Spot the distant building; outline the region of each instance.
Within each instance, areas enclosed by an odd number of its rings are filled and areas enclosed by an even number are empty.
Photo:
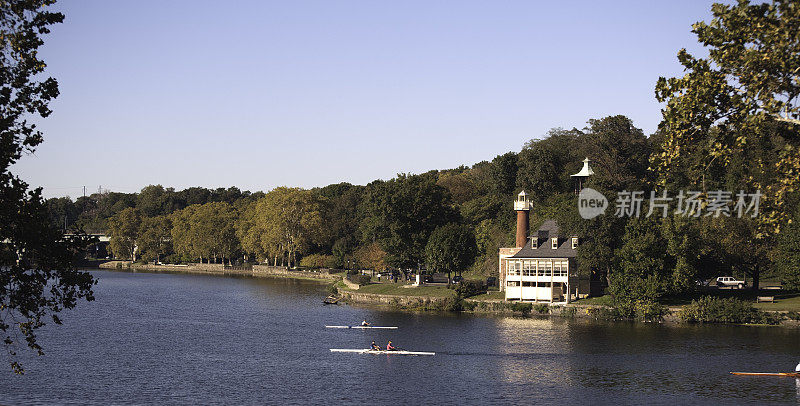
[[[516,247],[512,248],[499,248],[499,265],[500,289],[505,292],[505,300],[543,302],[568,302],[589,295],[590,287],[589,277],[582,279],[578,276],[577,252],[579,244],[579,237],[575,235],[565,235],[559,232],[558,224],[553,220],[546,220],[532,237],[528,238],[529,224],[529,214],[532,206],[526,193],[522,191],[514,202],[514,209],[517,214]],[[576,193],[581,190],[586,179],[593,174],[588,157],[581,172],[571,176],[576,180]]]
[[[588,294],[588,283],[580,283],[577,270],[577,251],[579,240],[577,236],[565,236],[560,234],[557,223],[552,220],[546,220],[534,236],[527,238],[528,242],[513,254],[504,258],[506,271],[503,282],[506,300],[545,302],[569,302]]]

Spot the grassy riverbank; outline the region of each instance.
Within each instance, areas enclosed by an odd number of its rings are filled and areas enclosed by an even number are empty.
[[[415,287],[393,283],[372,283],[356,289],[350,289],[342,283],[337,283],[336,287],[348,303],[378,305],[398,310],[421,311],[431,310],[518,315],[548,315],[609,320],[617,320],[621,318],[610,295],[577,300],[569,304],[504,302],[504,292],[492,291],[465,298],[458,295],[456,290],[441,286],[427,286]],[[731,291],[730,290],[699,293],[678,298],[670,297],[663,300],[663,314],[653,319],[673,323],[696,322],[711,323],[782,324],[788,326],[796,326],[800,309],[800,294],[768,292]],[[755,303],[755,297],[770,294],[774,297],[774,303]],[[692,302],[702,298],[709,299],[700,304]],[[712,316],[697,318],[698,310],[701,316],[710,312]],[[703,306],[711,306],[708,310]]]
[[[407,285],[388,283],[384,284],[372,284],[361,286],[358,290],[359,293],[370,293],[384,295],[392,295],[418,297],[455,297],[455,291],[444,286],[432,286],[406,287]]]
[[[782,293],[774,291],[762,291],[758,293],[749,291],[725,290],[721,291],[712,291],[677,297],[665,297],[660,303],[673,309],[679,309],[704,296],[708,296],[720,298],[731,298],[741,300],[748,303],[752,303],[753,306],[760,310],[776,312],[800,312],[800,293]],[[590,305],[613,306],[613,299],[609,294],[604,296],[581,299],[574,302],[575,304]],[[775,302],[763,302],[757,303],[756,297],[773,297]]]

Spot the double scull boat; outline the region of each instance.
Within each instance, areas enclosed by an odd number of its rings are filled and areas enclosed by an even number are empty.
[[[384,350],[360,349],[330,349],[331,352],[353,353],[364,354],[380,354],[403,355],[430,355],[432,356],[436,354],[433,352],[405,351],[407,350],[394,350],[390,351]]]
[[[362,325],[354,326],[345,326],[327,325],[324,327],[329,328],[354,329],[396,329],[399,327],[395,326],[366,326]]]

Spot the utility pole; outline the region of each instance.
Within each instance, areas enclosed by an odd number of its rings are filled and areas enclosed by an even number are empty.
[[[83,196],[85,199],[86,195],[86,187],[84,184],[83,189]]]

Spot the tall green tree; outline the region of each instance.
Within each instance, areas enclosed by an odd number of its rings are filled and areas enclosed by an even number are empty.
[[[773,255],[778,273],[784,289],[792,291],[800,291],[800,210],[798,210],[793,218],[793,220],[782,232],[775,249]]]
[[[192,227],[195,225],[194,218],[196,212],[201,205],[195,204],[170,214],[169,218],[172,224],[171,235],[172,243],[174,251],[184,259],[190,261],[199,258],[201,262],[208,257],[204,255],[200,247],[200,237],[198,227]]]
[[[108,232],[110,239],[109,246],[116,257],[136,261],[137,255],[137,243],[141,235],[142,217],[141,212],[135,208],[127,208],[113,216],[108,222]]]
[[[142,259],[160,261],[161,256],[165,254],[171,250],[171,235],[172,225],[168,217],[163,215],[154,217],[145,217],[142,221],[138,243],[141,253]]]
[[[657,99],[667,104],[662,111],[663,119],[659,127],[663,145],[653,156],[652,163],[662,185],[668,185],[683,173],[695,173],[695,178],[703,176],[714,165],[727,166],[737,155],[764,143],[765,138],[779,147],[773,162],[758,162],[756,166],[774,175],[764,181],[751,178],[748,189],[760,189],[765,192],[760,219],[762,226],[761,234],[775,234],[787,222],[793,210],[788,204],[793,201],[800,187],[800,50],[800,4],[792,0],[777,0],[764,4],[751,4],[744,0],[732,5],[713,4],[713,21],[696,23],[692,30],[709,52],[708,58],[695,57],[682,48],[677,57],[687,72],[683,77],[659,79],[656,88]]]
[[[141,190],[136,197],[136,206],[146,217],[154,217],[165,213],[165,205],[167,202],[167,196],[164,188],[160,185],[149,185]]]
[[[23,152],[31,152],[43,141],[43,135],[32,122],[50,115],[49,102],[59,94],[57,80],[44,75],[46,64],[39,57],[39,48],[43,43],[42,37],[50,32],[50,26],[63,21],[64,15],[49,11],[47,7],[55,2],[48,0],[0,0],[0,242],[0,329],[12,371],[23,373],[24,369],[15,356],[22,341],[31,349],[41,355],[43,351],[37,340],[37,331],[50,319],[57,324],[61,323],[58,313],[65,309],[71,309],[82,299],[93,300],[92,286],[95,282],[88,273],[77,271],[74,266],[76,244],[63,240],[61,227],[53,227],[39,189],[29,190],[28,185],[11,172],[12,165],[19,160]]]
[[[489,168],[489,172],[491,179],[490,185],[495,193],[502,195],[509,195],[514,193],[517,181],[518,167],[518,158],[516,152],[509,152],[502,155],[498,155],[493,159]]]
[[[387,255],[387,264],[402,269],[418,268],[424,261],[424,250],[430,235],[436,227],[452,222],[457,219],[457,212],[451,207],[449,197],[445,189],[437,185],[434,177],[429,174],[423,175],[411,175],[401,174],[389,181],[377,181],[369,184],[362,208],[365,218],[361,228],[362,239],[365,243],[378,242]]]
[[[625,317],[651,318],[651,310],[658,307],[658,299],[666,292],[668,268],[667,263],[666,243],[661,234],[659,226],[654,219],[631,219],[626,226],[621,247],[616,253],[616,267],[609,277],[610,281],[609,290],[613,297],[615,306]]]
[[[477,248],[475,236],[470,226],[451,223],[440,227],[433,231],[429,239],[425,249],[426,262],[428,269],[438,272],[446,272],[449,278],[452,273],[460,273],[471,266],[477,254]]]
[[[257,214],[256,209],[257,202],[248,202],[248,203],[240,209],[240,214],[235,225],[236,231],[236,235],[239,241],[246,260],[252,259],[258,261],[266,258],[266,252],[262,240],[263,230],[257,226],[256,219]]]
[[[565,130],[557,128],[550,130],[545,138],[538,140],[534,139],[527,142],[518,156],[518,164],[519,168],[516,179],[517,190],[521,189],[526,191],[534,201],[540,202],[557,193],[570,193],[573,187],[569,171],[583,158],[578,155],[580,148],[578,141],[582,133],[577,130]]]
[[[288,266],[297,266],[296,254],[305,250],[314,240],[319,238],[322,226],[321,203],[320,197],[311,191],[296,188],[278,187],[269,192],[256,203],[255,227],[262,231],[261,241],[263,245],[263,250],[272,256],[277,264],[278,257],[286,253]]]
[[[653,174],[649,169],[649,160],[652,148],[650,142],[641,129],[635,127],[631,119],[621,115],[617,115],[596,119],[590,119],[580,140],[580,147],[576,148],[582,156],[576,156],[578,161],[590,156],[595,175],[590,178],[591,187],[597,189],[603,188],[615,192],[625,190],[649,190],[653,180]],[[576,171],[583,164],[575,163]]]
[[[223,201],[207,203],[198,207],[192,218],[192,226],[196,231],[197,242],[202,253],[207,257],[212,258],[215,262],[219,257],[224,265],[226,258],[229,262],[239,248],[239,242],[236,236],[236,225],[238,214],[231,204]]]

